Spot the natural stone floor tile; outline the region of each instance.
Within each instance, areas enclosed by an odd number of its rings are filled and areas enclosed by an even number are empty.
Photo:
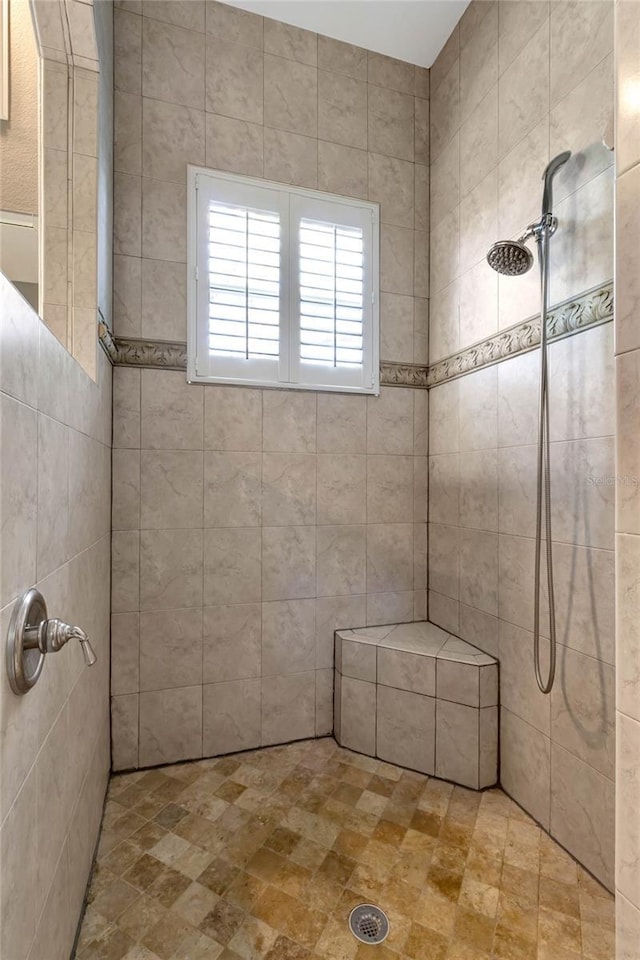
[[[370,960],[614,960],[614,899],[499,789],[476,792],[341,749],[328,738],[115,776],[110,781],[102,834],[77,951],[80,960]],[[390,934],[383,946],[359,945],[346,926],[352,907],[369,899],[379,904],[390,917]]]

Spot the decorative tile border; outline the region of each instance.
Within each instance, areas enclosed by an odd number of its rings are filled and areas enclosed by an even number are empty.
[[[104,336],[101,331],[101,341],[105,350],[116,365],[165,369],[170,370],[187,370],[187,350],[186,343],[177,341],[155,341],[127,338],[112,338],[108,329],[104,327]],[[427,370],[425,366],[384,361],[380,366],[381,383],[385,385],[406,386],[427,389]]]
[[[540,316],[536,315],[481,342],[430,365],[427,371],[427,384],[429,388],[505,359],[529,351],[540,344]],[[606,284],[592,289],[553,308],[547,317],[547,334],[550,339],[557,339],[580,331],[585,328],[613,320],[613,279]]]
[[[116,365],[165,369],[170,370],[187,370],[187,347],[186,342],[174,341],[157,341],[123,338],[116,338],[115,342],[117,352]]]
[[[380,363],[380,383],[385,386],[397,386],[426,389],[535,348],[540,343],[540,319],[538,315],[505,330],[498,334],[429,366],[386,361]],[[174,370],[187,370],[187,349],[185,341],[156,341],[126,338],[113,338],[105,325],[101,324],[100,339],[104,349],[116,365]],[[557,339],[613,319],[613,280],[605,284],[588,291],[553,308],[548,317],[548,335],[550,339]]]
[[[425,365],[419,365],[388,361],[381,361],[380,366],[380,381],[381,385],[411,387],[417,389],[426,389],[428,385],[427,381],[428,369]]]

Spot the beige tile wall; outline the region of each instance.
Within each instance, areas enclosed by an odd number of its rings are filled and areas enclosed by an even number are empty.
[[[500,277],[487,266],[484,255],[495,239],[520,236],[526,226],[540,215],[542,173],[550,158],[568,148],[576,155],[554,180],[555,213],[563,225],[553,241],[554,263],[551,279],[551,300],[556,303],[613,277],[612,227],[613,155],[601,142],[613,112],[613,2],[491,2],[474,0],[431,70],[431,293],[430,358],[431,363],[537,313],[539,296],[537,270],[517,279]]]
[[[538,354],[526,354],[430,390],[429,618],[499,657],[501,668],[501,777],[504,788],[610,888],[613,883],[614,835],[614,483],[614,355],[611,323],[551,345],[550,356],[553,526],[559,649],[556,685],[550,697],[540,695],[534,680],[532,653]],[[538,267],[521,279],[498,278],[483,261],[494,238],[515,236],[540,212],[542,172],[549,158],[568,147],[577,155],[555,180],[556,213],[561,225],[552,243],[551,295],[554,303],[609,279],[613,276],[612,155],[598,142],[612,109],[612,3],[472,3],[431,71],[431,360],[439,359],[538,311]]]
[[[215,754],[329,732],[332,727],[333,628],[424,618],[426,614],[427,394],[407,389],[384,389],[380,398],[188,385],[182,373],[116,369],[114,402],[113,595],[113,675],[114,766],[119,769]],[[186,340],[186,163],[191,162],[381,202],[381,355],[388,360],[426,363],[428,298],[428,71],[214,2],[152,3],[118,5],[115,28],[115,328],[120,336]]]
[[[640,114],[637,97],[640,59],[640,9],[636,3],[619,0],[616,4],[616,71],[617,93],[616,153],[617,157],[616,206],[616,374],[617,438],[616,471],[623,479],[617,490],[616,521],[617,581],[616,608],[617,684],[617,761],[616,860],[617,960],[633,960],[640,940],[640,722],[640,635],[638,631],[640,550],[640,531],[637,487],[632,478],[638,476],[640,334],[639,237],[640,209]]]
[[[93,382],[9,283],[0,274],[0,521],[2,534],[0,560],[0,634],[3,644],[15,599],[27,588],[36,584],[47,601],[49,615],[62,617],[87,629],[99,659],[90,671],[84,665],[79,645],[71,644],[47,659],[40,682],[24,697],[13,695],[6,678],[4,648],[0,660],[0,862],[3,870],[0,891],[0,955],[8,960],[62,960],[70,956],[99,828],[109,768],[109,608],[111,367],[100,352],[97,384]]]
[[[108,121],[111,113],[105,112],[111,91],[99,101],[100,45],[104,71],[110,78],[111,56],[111,8],[104,4],[96,21],[93,6],[79,0],[71,0],[65,5],[53,2],[32,7],[39,52],[40,110],[42,115],[40,144],[41,174],[40,309],[45,322],[92,378],[97,376],[96,334],[98,298],[97,276],[98,228],[104,221],[104,212],[98,210],[98,183],[99,153],[98,114]],[[102,183],[100,200],[103,208],[110,205],[105,193],[111,190],[110,184]],[[107,137],[110,151],[112,137],[104,125],[99,137]],[[111,265],[101,273],[111,279]]]

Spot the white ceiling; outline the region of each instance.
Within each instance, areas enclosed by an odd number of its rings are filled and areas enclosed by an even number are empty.
[[[406,61],[426,67],[431,66],[468,4],[469,0],[225,0],[232,4],[268,17],[310,30]]]

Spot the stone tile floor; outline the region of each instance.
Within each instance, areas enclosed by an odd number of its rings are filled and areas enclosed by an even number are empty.
[[[478,793],[343,750],[331,739],[322,739],[112,777],[102,835],[77,951],[77,960],[253,960],[369,960],[608,960],[614,956],[614,899],[498,788]],[[380,905],[390,917],[391,933],[383,946],[360,946],[346,928],[352,906],[370,900]]]

